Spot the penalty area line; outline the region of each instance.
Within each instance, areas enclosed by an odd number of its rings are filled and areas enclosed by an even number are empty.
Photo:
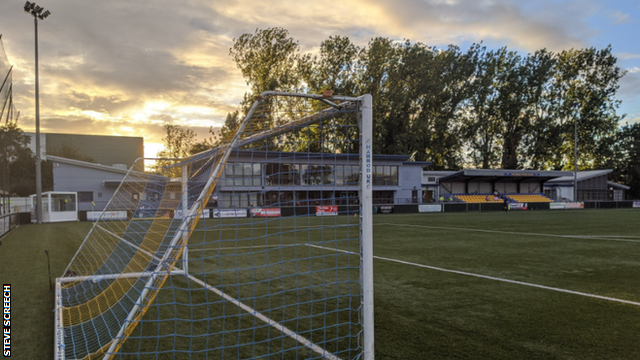
[[[540,236],[551,237],[568,238],[584,240],[597,240],[608,241],[627,242],[640,243],[640,240],[625,239],[617,238],[600,238],[592,236],[574,235],[562,235],[538,233],[517,232],[509,231],[490,230],[450,227],[420,225],[396,223],[377,223],[376,225],[385,225],[398,226],[411,227],[426,228],[450,230],[454,230],[478,232],[508,234],[519,235]]]
[[[629,305],[640,306],[640,302],[636,302],[622,299],[615,298],[592,294],[565,289],[553,287],[530,283],[484,275],[449,269],[442,268],[426,265],[390,258],[383,257],[374,255],[373,258],[393,262],[429,269],[444,272],[496,281],[520,285],[575,295],[615,302],[627,304]],[[325,247],[317,245],[307,244],[307,246],[357,255],[357,253],[339,249]]]
[[[275,328],[294,340],[302,344],[324,358],[331,360],[342,360],[342,359],[313,343],[309,340],[277,322],[273,320],[245,304],[227,294],[197,278],[192,275],[188,275],[189,279],[199,284],[205,288],[213,292],[247,312],[253,315],[260,320],[269,325]]]

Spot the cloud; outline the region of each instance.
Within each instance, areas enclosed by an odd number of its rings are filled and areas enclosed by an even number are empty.
[[[628,23],[630,22],[630,18],[629,14],[623,14],[622,12],[618,11],[609,11],[607,17],[613,21],[615,25],[619,25],[623,24]]]
[[[491,46],[505,46],[528,53],[545,47],[553,51],[586,46],[597,32],[588,26],[588,19],[601,11],[594,0],[567,2],[540,0],[532,4],[515,0],[352,0],[329,2],[298,1],[293,7],[291,1],[279,0],[266,1],[230,0],[219,2],[200,0],[156,0],[149,2],[116,0],[102,1],[56,0],[47,8],[53,15],[40,24],[41,117],[45,131],[55,132],[132,135],[145,137],[146,142],[161,143],[163,123],[188,126],[196,131],[200,138],[207,136],[209,126],[221,126],[227,113],[235,110],[248,88],[228,53],[234,38],[261,28],[280,26],[287,28],[300,43],[301,52],[317,51],[319,44],[329,36],[337,34],[348,36],[359,46],[365,46],[372,37],[380,36],[400,40],[405,38],[439,46],[483,41]],[[21,123],[25,130],[32,130],[34,121],[34,78],[33,23],[22,10],[21,3],[3,0],[0,4],[0,30],[5,48],[14,67],[14,98],[17,108],[22,112]],[[630,99],[640,92],[637,76],[631,71],[621,82],[620,93]],[[635,53],[619,53],[621,60],[640,58]],[[624,21],[626,14],[610,12],[615,21]]]
[[[625,60],[640,59],[640,54],[635,54],[623,52],[619,53],[617,53],[615,54],[617,58],[621,60]]]

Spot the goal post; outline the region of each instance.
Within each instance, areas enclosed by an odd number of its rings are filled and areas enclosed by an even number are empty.
[[[184,159],[159,159],[150,170],[141,159],[128,172],[62,276],[56,280],[55,359],[138,359],[168,356],[193,359],[220,358],[246,359],[259,357],[284,358],[373,359],[372,148],[372,96],[353,97],[266,92],[258,96],[231,138],[222,140],[216,148]]]

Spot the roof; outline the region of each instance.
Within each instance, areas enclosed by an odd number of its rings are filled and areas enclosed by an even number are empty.
[[[577,173],[577,181],[582,181],[601,176],[606,175],[612,172],[612,169],[607,169],[603,170],[599,170],[579,171]],[[574,177],[574,173],[569,171],[566,176],[559,177],[548,181],[547,183],[548,185],[572,183],[573,185]]]
[[[607,187],[618,189],[629,190],[630,188],[630,187],[625,185],[610,181],[608,181],[607,185],[609,186]]]
[[[431,166],[433,163],[429,161],[403,161],[402,165],[409,165],[425,167],[426,166]],[[374,160],[376,159],[376,155],[374,155]]]
[[[128,170],[118,168],[110,166],[94,163],[87,162],[73,159],[69,159],[61,157],[49,155],[48,154],[47,159],[56,162],[70,165],[98,170],[111,172],[124,175],[128,174]]]
[[[519,170],[501,169],[497,170],[485,169],[467,169],[448,175],[439,178],[439,182],[474,182],[472,181],[483,182],[491,181],[500,182],[545,182],[552,179],[564,176],[568,176],[572,172],[564,171],[549,171],[527,170]]]

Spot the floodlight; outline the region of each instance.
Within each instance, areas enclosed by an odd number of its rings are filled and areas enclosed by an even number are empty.
[[[37,198],[36,207],[36,215],[37,223],[42,223],[42,200],[41,162],[40,149],[40,127],[39,104],[39,84],[38,61],[38,19],[43,20],[51,14],[49,11],[44,11],[44,8],[26,0],[24,7],[25,11],[34,17],[35,35],[35,107],[36,129],[36,194]]]

